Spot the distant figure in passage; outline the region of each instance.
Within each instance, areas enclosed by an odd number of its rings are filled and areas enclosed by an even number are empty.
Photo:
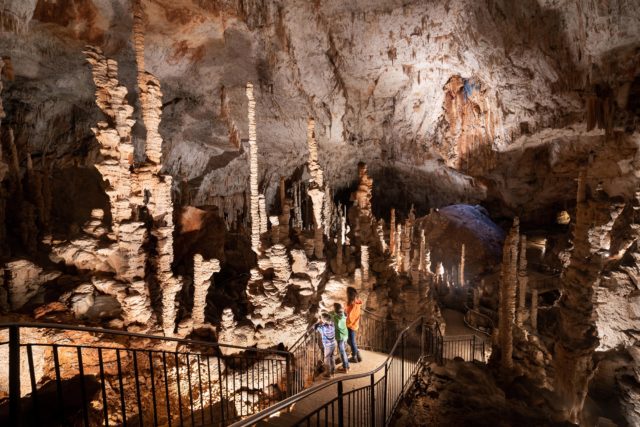
[[[336,347],[334,322],[331,315],[327,312],[323,312],[319,321],[315,326],[315,329],[320,332],[324,353],[325,363],[327,371],[324,376],[327,378],[331,378],[335,373],[335,363],[333,355]]]
[[[354,363],[362,362],[362,359],[357,347],[356,340],[356,336],[359,326],[362,302],[358,297],[358,291],[353,287],[347,287],[347,304],[346,308],[347,318],[346,323],[348,330],[348,340],[351,350],[352,358],[349,360]]]
[[[337,343],[338,350],[342,363],[341,371],[347,373],[349,372],[349,361],[346,352],[346,342],[348,338],[348,331],[346,321],[347,321],[347,317],[341,304],[335,302],[334,307],[334,311],[330,313],[333,319],[335,330],[335,336]]]

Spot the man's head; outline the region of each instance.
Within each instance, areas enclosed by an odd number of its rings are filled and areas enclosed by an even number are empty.
[[[344,310],[341,304],[339,303],[334,303],[334,312],[339,315],[342,315],[344,312]]]

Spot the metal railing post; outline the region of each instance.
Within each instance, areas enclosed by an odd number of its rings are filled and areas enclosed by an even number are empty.
[[[401,390],[405,389],[404,388],[405,381],[404,377],[405,369],[405,336],[403,333],[401,340],[402,340],[401,349]]]
[[[9,402],[10,426],[15,427],[20,426],[20,392],[21,388],[20,381],[20,334],[19,327],[15,325],[9,326]]]
[[[337,385],[338,387],[338,426],[340,427],[344,427],[344,415],[343,394],[343,382],[339,381]]]
[[[383,394],[383,411],[382,424],[386,426],[387,412],[387,402],[388,400],[387,395],[387,391],[388,369],[388,365],[389,364],[385,363],[384,376],[384,390],[382,396]]]
[[[472,361],[475,361],[476,359],[475,355],[476,351],[476,336],[474,333],[473,338],[473,352]]]
[[[375,427],[376,423],[375,415],[375,400],[376,402],[375,395],[375,380],[374,378],[375,374],[371,374],[370,378],[370,382],[371,392],[370,400],[371,426]]]
[[[292,355],[290,352],[286,357],[286,378],[287,396],[291,396],[292,394],[292,384],[291,365],[291,361]]]

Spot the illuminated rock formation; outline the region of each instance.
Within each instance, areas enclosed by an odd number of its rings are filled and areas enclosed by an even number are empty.
[[[503,258],[501,269],[501,276],[499,306],[499,341],[501,352],[501,365],[504,370],[509,370],[513,368],[513,326],[515,321],[518,256],[519,230],[519,219],[516,217],[504,243]]]
[[[526,254],[527,238],[524,234],[520,238],[519,260],[518,267],[518,304],[516,314],[516,324],[520,327],[522,327],[525,317],[527,286],[528,281],[527,270],[527,256]]]
[[[538,289],[531,289],[531,298],[530,319],[530,323],[532,331],[537,331],[538,305]]]
[[[6,281],[5,285],[8,296],[8,304],[12,310],[18,310],[24,306],[30,299],[40,292],[42,285],[60,276],[61,272],[44,271],[44,269],[28,260],[15,260],[5,264],[3,275]]]
[[[359,209],[361,214],[368,217],[372,217],[371,207],[371,203],[373,180],[369,177],[366,164],[362,162],[358,164],[358,170],[359,182],[355,198],[356,204]]]
[[[559,301],[559,313],[560,339],[555,342],[554,366],[556,371],[555,388],[565,418],[575,423],[581,422],[582,410],[594,369],[593,354],[598,345],[597,329],[594,320],[594,311],[593,302],[594,288],[599,281],[605,259],[610,249],[612,228],[626,204],[613,203],[596,190],[592,192],[592,198],[588,198],[587,170],[583,169],[579,174],[574,239],[574,248],[571,254],[570,263],[563,276],[563,294]]]
[[[317,259],[324,259],[324,247],[323,236],[325,231],[326,225],[323,221],[323,212],[325,208],[324,203],[329,204],[329,200],[325,200],[325,194],[323,172],[318,162],[318,148],[315,136],[315,121],[309,118],[307,128],[307,143],[309,151],[309,155],[307,163],[310,175],[311,175],[310,186],[307,192],[312,204],[313,217],[314,221],[314,252]]]
[[[253,251],[258,254],[260,250],[260,225],[259,202],[258,175],[258,151],[256,139],[255,105],[255,101],[252,83],[247,83],[246,88],[246,94],[248,102],[249,143],[250,180],[249,184],[250,192],[250,207],[251,229],[251,243]]]
[[[266,211],[266,203],[264,195],[260,193],[258,201],[259,210],[260,226],[260,236],[268,231],[268,219]]]
[[[205,323],[205,312],[207,295],[212,282],[211,278],[213,274],[220,271],[220,262],[216,259],[204,260],[201,254],[196,254],[193,259],[194,267],[194,282],[193,305],[192,315],[193,325],[194,328],[201,326]]]
[[[463,243],[461,246],[460,256],[460,260],[458,272],[458,280],[459,286],[464,286],[466,282],[465,281],[465,246]]]
[[[367,285],[369,281],[369,247],[363,244],[360,249],[361,251],[361,260],[360,262],[362,274],[362,281]]]
[[[117,79],[117,62],[107,59],[99,48],[88,47],[85,53],[87,60],[92,66],[93,78],[96,88],[96,103],[109,119],[109,122],[101,121],[92,129],[100,145],[100,153],[104,159],[95,165],[107,184],[106,192],[110,201],[114,238],[118,238],[120,224],[130,219],[132,214],[130,199],[132,192],[132,185],[129,170],[133,162],[134,148],[131,141],[131,128],[135,122],[132,118],[133,107],[127,104],[126,97],[127,91],[125,87],[120,85]]]
[[[396,252],[396,235],[395,237],[396,224],[395,209],[391,209],[390,225],[389,240],[390,256],[394,256]]]

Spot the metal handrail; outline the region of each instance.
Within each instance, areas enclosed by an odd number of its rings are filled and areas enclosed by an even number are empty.
[[[196,345],[201,345],[211,347],[220,347],[259,353],[277,354],[284,356],[288,356],[291,352],[280,350],[261,349],[254,347],[246,347],[229,344],[173,337],[154,335],[125,331],[103,328],[88,327],[55,323],[19,322],[6,322],[0,324],[0,329],[8,329],[12,327],[24,328],[66,330],[106,334],[153,340],[177,342],[181,344]]]
[[[238,395],[245,386],[260,390],[267,384],[283,385],[289,381],[291,355],[288,351],[262,349],[189,339],[153,335],[100,328],[53,323],[9,322],[0,324],[0,330],[8,330],[9,340],[0,344],[9,346],[9,397],[8,426],[22,425],[21,417],[31,418],[31,423],[38,425],[43,416],[36,408],[44,402],[41,380],[54,385],[57,404],[53,415],[63,425],[76,415],[65,406],[73,401],[67,387],[79,387],[81,401],[78,407],[83,416],[76,421],[88,427],[91,413],[107,422],[114,415],[124,421],[153,417],[156,425],[160,416],[169,419],[179,417],[179,425],[191,417],[191,425],[206,425],[207,421],[226,424],[264,408],[281,397],[264,396],[252,398],[251,406],[243,404],[237,412]],[[97,337],[112,335],[112,342],[117,343],[119,337],[142,339],[144,343],[113,344],[77,343],[68,340],[42,339],[20,339],[21,331],[33,329],[87,332]],[[36,374],[34,361],[39,351],[45,351],[53,356],[53,366],[47,365],[45,373]],[[102,407],[101,411],[90,406],[86,387],[90,384],[99,389],[94,397]],[[108,403],[107,392],[120,398],[120,407]],[[24,386],[32,392],[25,397],[21,377],[27,380]],[[25,412],[24,405],[27,401],[33,409]],[[150,385],[139,376],[150,379],[151,390],[146,389]],[[191,346],[196,349],[184,350],[179,346]],[[170,394],[179,401],[170,401]],[[214,411],[214,402],[221,402]],[[154,340],[157,346],[148,346]]]
[[[464,303],[464,307],[467,311],[467,312],[471,312],[476,314],[488,320],[490,324],[491,330],[496,329],[494,324],[493,319],[477,310],[470,308],[467,303]],[[463,317],[463,321],[466,326],[476,331],[490,337],[491,333],[482,330],[472,325],[467,321],[466,317],[466,313]]]
[[[343,376],[312,387],[307,389],[273,405],[267,409],[235,423],[229,427],[245,427],[253,425],[260,421],[268,418],[287,408],[293,404],[302,400],[318,392],[341,382],[365,378],[374,375],[386,367],[394,355],[395,351],[402,341],[407,331],[424,321],[424,318],[421,316],[406,327],[400,332],[392,348],[384,362],[376,368],[367,372]]]

